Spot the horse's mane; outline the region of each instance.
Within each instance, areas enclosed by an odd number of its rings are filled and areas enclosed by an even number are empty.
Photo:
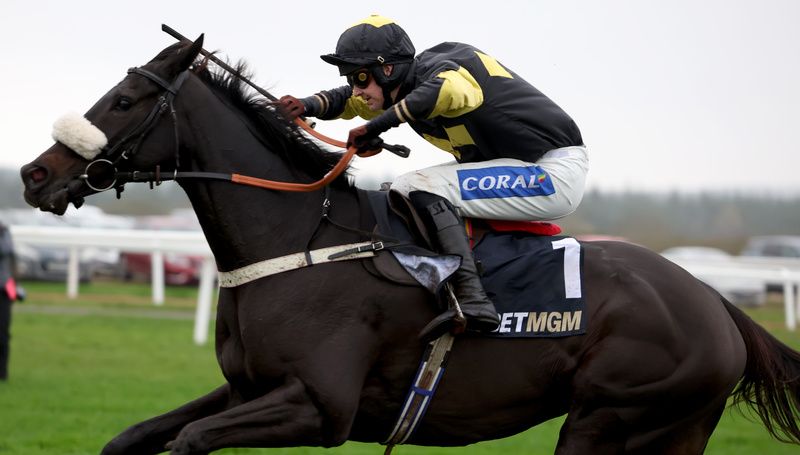
[[[268,100],[254,92],[239,78],[222,69],[215,71],[208,70],[206,60],[198,60],[192,68],[193,72],[213,90],[222,96],[249,119],[261,141],[272,152],[278,155],[293,167],[304,171],[314,178],[322,178],[339,160],[341,156],[324,149],[305,135],[300,127],[284,118],[280,113]],[[234,66],[237,72],[250,79],[250,74],[246,63],[241,61]],[[345,178],[337,178],[335,183],[347,182]]]

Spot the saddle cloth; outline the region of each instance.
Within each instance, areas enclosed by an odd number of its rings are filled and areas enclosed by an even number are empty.
[[[504,223],[505,231],[489,230],[476,240],[473,252],[482,274],[481,279],[488,296],[496,306],[501,322],[497,330],[484,336],[513,338],[526,337],[556,337],[576,335],[585,333],[587,323],[582,282],[583,250],[579,242],[569,236],[558,236],[516,231],[514,223]],[[382,252],[371,261],[365,261],[368,270],[396,282],[408,285],[422,285],[437,294],[440,286],[459,265],[461,258],[450,256],[439,256],[432,252],[424,226],[411,205],[398,194],[390,192],[365,192],[375,219],[375,229],[379,234],[401,240],[402,246],[392,247],[390,252]],[[558,226],[547,223],[536,224],[520,223],[516,228],[532,227],[546,233],[561,232]],[[407,274],[399,271],[399,263]]]

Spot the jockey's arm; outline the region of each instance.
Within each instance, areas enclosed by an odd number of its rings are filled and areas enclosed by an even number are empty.
[[[377,116],[380,112],[372,112],[362,98],[352,96],[352,88],[349,86],[342,86],[337,88],[329,90],[321,91],[314,95],[304,98],[300,100],[305,107],[305,115],[317,118],[323,120],[340,119],[351,119],[355,117],[360,117],[366,119],[371,119]]]
[[[416,87],[401,100],[382,113],[370,110],[366,103],[359,97],[352,96],[352,87],[342,86],[331,90],[323,91],[301,100],[305,108],[305,115],[325,120],[338,118],[349,119],[357,116],[369,120],[366,126],[368,134],[376,136],[403,123],[420,119],[431,119],[439,116],[450,117],[457,117],[478,108],[483,102],[483,91],[477,82],[467,70],[462,67],[445,63],[432,77]]]
[[[401,100],[366,124],[370,135],[378,135],[391,128],[406,122],[424,119],[432,119],[439,116],[450,117],[457,117],[478,108],[483,102],[483,92],[477,82],[465,69],[459,67],[455,69],[444,69],[415,88]]]

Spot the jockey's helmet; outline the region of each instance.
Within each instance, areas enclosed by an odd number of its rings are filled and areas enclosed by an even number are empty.
[[[345,76],[363,68],[370,68],[377,83],[385,90],[392,90],[402,82],[415,55],[415,49],[410,39],[404,30],[391,19],[378,15],[372,15],[353,25],[343,32],[338,41],[335,53],[320,56],[325,62],[335,65],[339,68],[340,75]],[[381,67],[386,64],[391,64],[394,68],[389,76],[385,75]]]

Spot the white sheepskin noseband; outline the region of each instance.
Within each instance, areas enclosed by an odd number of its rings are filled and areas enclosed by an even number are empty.
[[[53,139],[65,145],[85,159],[90,160],[94,159],[108,143],[106,135],[86,118],[76,113],[68,113],[59,118],[53,125],[53,130],[52,135]]]

